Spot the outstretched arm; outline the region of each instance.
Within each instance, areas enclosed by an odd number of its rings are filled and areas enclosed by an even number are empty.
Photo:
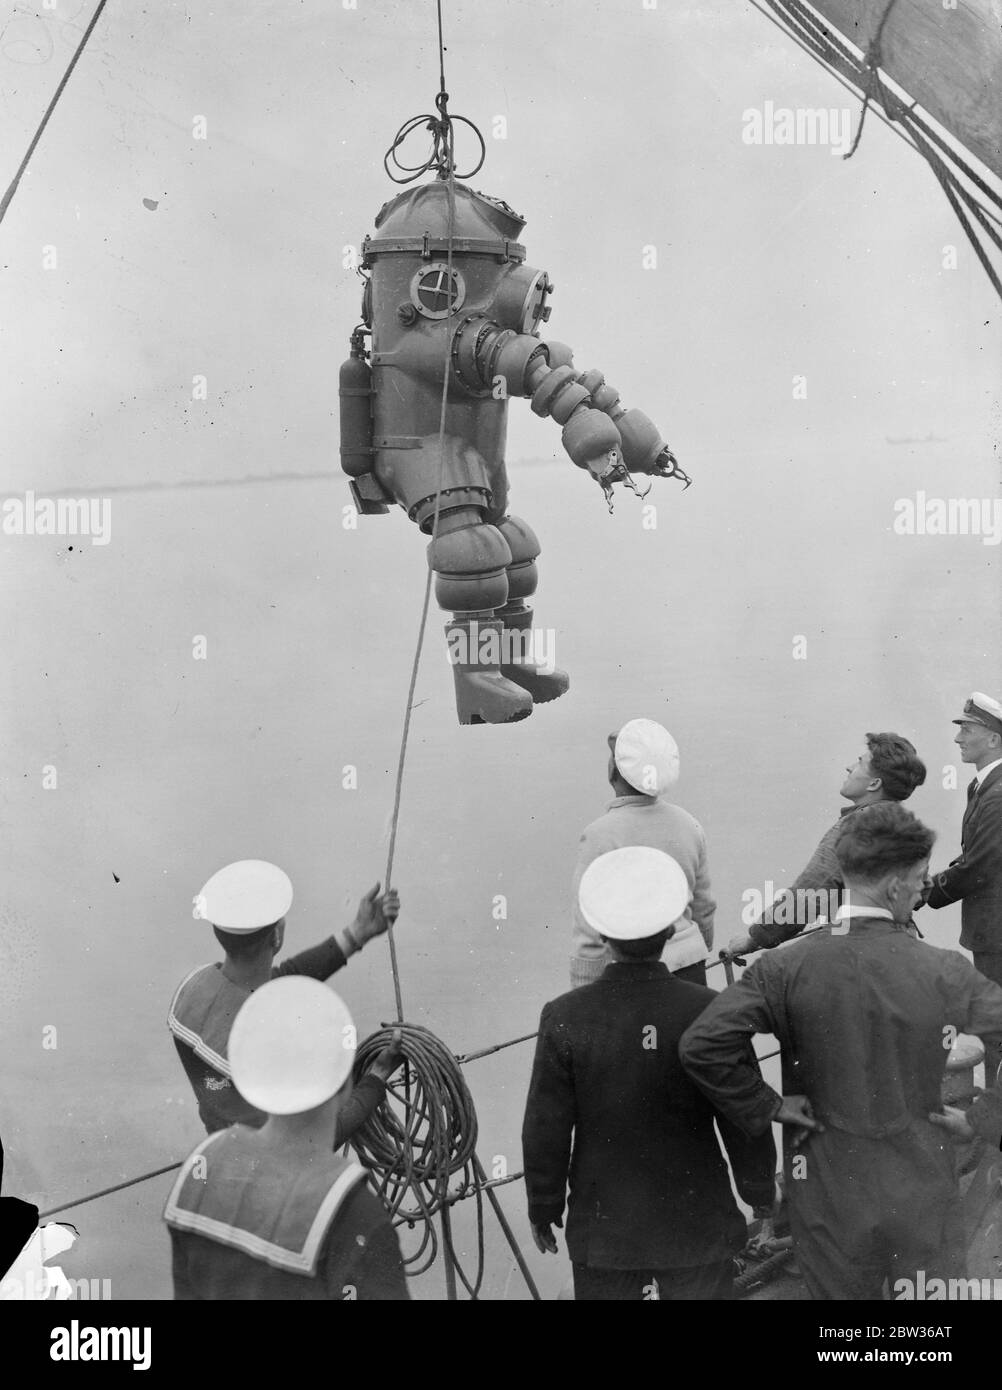
[[[756,950],[771,948],[799,934],[819,916],[829,914],[831,895],[844,889],[842,874],[833,846],[841,829],[840,821],[823,836],[806,866],[790,886],[777,894],[771,904],[745,933],[732,939],[725,950],[731,958]]]
[[[502,389],[507,396],[530,397],[533,413],[550,416],[562,426],[562,443],[574,463],[590,472],[611,500],[613,482],[632,484],[631,473],[678,478],[688,486],[690,481],[651,421],[639,410],[624,408],[617,392],[598,371],[579,372],[573,364],[571,348],[557,342],[544,343],[532,334],[513,333],[484,318],[472,318],[455,335],[454,358],[458,375],[465,381],[477,381],[483,388]]]
[[[400,907],[398,891],[393,888],[380,896],[378,882],[361,900],[353,923],[319,944],[285,960],[273,972],[273,978],[285,975],[304,975],[324,981],[343,967],[349,956],[362,949],[369,940],[384,933],[396,919]]]

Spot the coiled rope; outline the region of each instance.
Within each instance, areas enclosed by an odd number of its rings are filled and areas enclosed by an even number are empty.
[[[426,1272],[436,1260],[439,1245],[432,1217],[444,1215],[443,1233],[454,1268],[473,1299],[479,1294],[484,1272],[484,1247],[481,1191],[473,1169],[478,1131],[475,1103],[455,1058],[435,1035],[422,1026],[406,1024],[386,1025],[359,1045],[354,1071],[357,1080],[367,1071],[381,1051],[395,1043],[407,1061],[401,1083],[387,1083],[387,1099],[352,1137],[350,1142],[364,1165],[378,1175],[377,1189],[396,1226],[421,1227],[420,1245],[404,1260],[406,1272],[413,1276]],[[452,1202],[474,1190],[477,1201],[477,1270],[469,1281],[454,1254],[447,1212]],[[455,1173],[462,1173],[459,1194],[449,1192],[449,1181]]]
[[[764,1259],[748,1266],[734,1276],[734,1287],[739,1295],[744,1295],[771,1281],[794,1256],[792,1247],[778,1250]]]

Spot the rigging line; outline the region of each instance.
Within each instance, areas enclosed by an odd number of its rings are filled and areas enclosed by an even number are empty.
[[[1002,251],[1002,234],[990,224],[989,218],[999,221],[998,216],[983,206],[958,177],[949,160],[942,158],[932,148],[916,131],[912,129],[911,134],[934,174],[945,189],[948,185],[970,210],[975,219],[998,250]],[[962,226],[970,233],[965,219],[961,217]],[[903,117],[907,125],[911,125],[910,116]]]
[[[177,1170],[182,1166],[183,1160],[161,1167],[138,1176],[100,1190],[84,1197],[63,1203],[39,1213],[39,1222],[61,1212],[74,1208],[154,1178]]]
[[[895,0],[889,0],[870,48],[866,51],[855,44],[859,58],[846,46],[849,41],[800,0],[766,0],[767,4],[787,22],[784,26],[752,0],[755,8],[825,66],[832,76],[861,100],[865,99],[876,47],[877,67],[881,67],[879,48],[885,23]],[[947,142],[916,109],[918,103],[898,79],[877,73],[877,78],[885,108],[887,96],[901,112],[900,117],[893,117],[887,112],[878,109],[878,116],[914,148],[918,148],[911,126],[915,126],[930,140],[936,143],[949,159],[989,200],[1002,207],[1002,195],[986,183],[968,162],[969,152],[951,131],[950,138],[956,141],[959,151]],[[826,56],[820,47],[818,55],[798,40],[798,30],[835,54],[838,62]],[[816,39],[807,25],[821,30],[827,39]],[[996,212],[979,204],[987,216],[998,219]],[[840,75],[840,71],[850,75],[848,83]],[[892,81],[897,91],[890,91],[887,82]]]
[[[1002,283],[986,251],[967,218],[955,191],[956,183],[933,169],[950,203],[952,208],[994,289],[1002,300]],[[994,242],[998,241],[997,235],[990,229],[986,229]]]
[[[860,66],[860,59],[856,57],[842,33],[829,26],[822,16],[804,7],[799,0],[768,0],[770,7],[783,16],[792,26],[797,27],[808,43],[822,54],[825,61],[834,65],[841,64],[854,70]],[[862,55],[862,49],[856,50]]]
[[[444,67],[444,52],[442,18],[442,7],[441,0],[436,0],[437,10],[438,39],[439,53],[440,77],[440,93],[446,93]]]
[[[103,1197],[178,1170],[182,1167],[184,1160],[180,1160],[77,1199],[71,1200],[39,1213],[38,1221],[44,1221],[61,1212],[73,1209]],[[447,1199],[449,1206],[463,1201],[474,1195],[477,1188],[481,1191],[489,1191],[496,1187],[512,1183],[524,1179],[524,1172],[520,1171],[505,1177],[477,1183],[466,1189],[450,1194]]]
[[[881,108],[872,108],[882,123],[915,152],[925,158],[912,135],[910,125],[915,125],[930,140],[934,141],[967,178],[971,180],[984,195],[996,203],[1002,203],[1002,198],[913,108],[908,108],[909,126],[889,119]],[[819,62],[828,74],[856,98],[862,101],[865,91],[846,78],[819,49],[808,45],[793,27],[789,27],[756,0],[748,0],[749,4],[809,57]],[[979,203],[982,210],[989,218],[999,221],[999,215],[991,208]],[[792,14],[786,15],[786,11],[779,11],[787,17],[790,26],[798,23]],[[858,67],[858,61],[851,59]]]
[[[883,61],[882,52],[882,36],[886,23],[897,0],[887,0],[875,33],[870,42],[864,56],[861,78],[864,92],[863,103],[856,134],[849,151],[842,158],[849,159],[854,155],[862,138],[867,112],[875,98],[879,98],[886,112],[887,101],[880,74]]]
[[[954,166],[988,198],[1002,209],[1002,193],[992,188],[988,184],[946,140],[913,108],[909,108],[902,118],[906,125],[916,127],[929,140],[935,143],[942,152],[942,157]],[[998,221],[999,213],[979,203],[983,211]]]
[[[860,56],[856,56],[847,45],[850,41],[801,0],[766,0],[767,4],[785,19],[790,27],[789,36],[795,40],[797,27],[813,39],[807,26],[821,29],[829,42],[824,45],[835,53],[841,66],[851,74],[850,80],[859,98],[864,99],[867,88],[866,80],[874,66],[882,68],[880,48],[885,23],[896,0],[889,0],[869,49],[865,51],[857,44],[852,44]],[[902,108],[901,118],[891,117],[888,112],[885,124],[892,124],[897,130],[896,120],[916,125],[927,138],[935,142],[952,162],[992,201],[1002,207],[1002,196],[982,179],[963,156],[971,156],[959,139],[949,131],[950,137],[960,146],[960,154],[933,129],[916,109],[919,104],[900,80],[885,73],[876,75],[884,96],[889,95],[895,106]],[[835,77],[839,74],[832,59],[822,58]],[[888,80],[905,95],[901,97],[887,88]],[[991,217],[996,214],[983,208]],[[766,13],[773,23],[778,22]]]
[[[780,31],[786,38],[793,42],[811,58],[817,60],[820,55],[809,47],[797,34],[787,27],[756,0],[747,0],[750,5]],[[830,65],[826,65],[830,75],[855,97],[860,98],[860,92],[836,70]],[[907,144],[912,145],[903,132],[880,111],[875,112],[883,123]]]
[[[9,187],[0,201],[0,223],[2,221],[18,187],[21,179],[75,67],[105,7],[107,0],[99,0],[97,7],[65,72],[47,108]]]

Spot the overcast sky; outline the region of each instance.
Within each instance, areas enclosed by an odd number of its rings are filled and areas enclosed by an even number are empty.
[[[858,118],[853,98],[749,5],[722,0],[644,8],[641,0],[445,0],[447,82],[453,110],[475,119],[487,135],[487,164],[473,182],[523,213],[529,263],[548,270],[557,287],[548,334],[572,343],[581,366],[599,365],[626,398],[651,413],[681,454],[806,445],[857,449],[885,437],[945,435],[992,479],[991,430],[997,430],[998,308],[937,183],[920,158],[872,116],[857,155],[845,162],[827,147],[750,146],[741,139],[747,109],[825,107]],[[0,231],[5,305],[0,343],[6,485],[16,490],[321,470],[337,466],[336,372],[358,313],[359,279],[342,265],[342,247],[360,243],[392,189],[380,159],[402,120],[430,108],[438,85],[432,0],[359,0],[355,10],[329,0],[221,0],[213,7],[109,2]],[[2,2],[0,38],[4,182],[13,170],[93,7],[61,0],[54,11]],[[560,448],[552,424],[512,411],[511,457],[547,455]],[[196,373],[208,376],[208,401],[190,400]],[[959,268],[944,270],[942,247],[958,245]],[[808,400],[792,400],[791,381],[807,375]],[[654,245],[657,269],[643,268],[643,247]],[[55,248],[57,265],[43,269],[44,247]],[[208,138],[192,136],[201,115]]]

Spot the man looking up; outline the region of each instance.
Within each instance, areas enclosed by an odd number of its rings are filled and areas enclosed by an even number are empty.
[[[733,959],[751,951],[773,947],[798,934],[819,915],[830,916],[828,904],[834,896],[841,900],[844,881],[834,848],[846,818],[866,806],[888,801],[903,802],[925,781],[926,769],[912,744],[900,734],[884,732],[866,734],[866,751],[846,768],[847,776],[838,793],[851,803],[840,811],[838,820],[823,836],[807,865],[791,886],[777,895],[772,904],[746,932],[733,938],[721,953],[722,957]]]
[[[935,910],[960,899],[962,920],[960,944],[972,952],[976,969],[989,978],[1002,985],[1002,705],[991,697],[976,691],[965,703],[963,715],[953,722],[959,726],[954,742],[959,746],[963,762],[974,765],[976,775],[969,785],[962,825],[962,853],[943,871],[934,875],[927,902]]]
[[[705,960],[713,941],[714,900],[711,896],[705,834],[699,822],[682,808],[664,799],[664,794],[679,778],[679,752],[674,738],[662,725],[647,719],[633,719],[608,738],[609,751],[607,777],[616,796],[602,816],[588,824],[582,835],[572,883],[573,919],[570,981],[572,989],[599,978],[612,957],[596,931],[587,924],[580,910],[579,887],[586,869],[598,856],[624,846],[649,846],[673,857],[682,867],[689,887],[690,901],[673,935],[666,960],[669,969],[690,982],[705,984]]]
[[[379,883],[362,898],[353,924],[316,946],[274,965],[284,940],[286,917],[293,900],[293,886],[284,871],[265,861],[247,860],[229,864],[211,877],[195,899],[195,916],[212,923],[214,933],[225,954],[222,962],[198,967],[179,984],[170,1007],[167,1024],[196,1099],[200,1116],[209,1134],[236,1122],[260,1127],[267,1117],[241,1096],[232,1081],[228,1059],[228,1039],[235,1017],[248,997],[268,980],[284,976],[307,976],[322,982],[344,967],[348,958],[376,936],[383,934],[399,914],[399,896],[395,889],[379,896]],[[385,1097],[385,1082],[401,1060],[390,1047],[383,1050],[343,1110],[339,1143],[348,1138]]]

